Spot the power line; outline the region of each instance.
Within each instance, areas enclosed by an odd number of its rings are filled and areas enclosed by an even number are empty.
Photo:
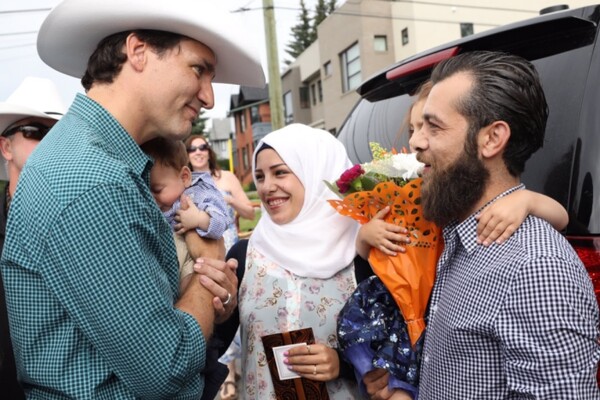
[[[50,7],[48,8],[29,9],[15,10],[0,10],[0,14],[23,13],[34,12],[42,12],[49,11],[53,8]]]
[[[5,36],[20,35],[35,34],[39,32],[36,30],[32,31],[18,32],[16,32],[0,33],[0,36]]]

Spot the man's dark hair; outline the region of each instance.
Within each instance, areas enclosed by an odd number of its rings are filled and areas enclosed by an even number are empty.
[[[136,30],[116,33],[107,37],[100,41],[96,49],[90,57],[88,61],[87,69],[81,80],[82,85],[87,92],[94,83],[112,83],[114,78],[119,74],[126,60],[126,56],[123,52],[123,47],[128,36],[133,33],[141,40],[149,44],[150,46],[159,57],[163,56],[167,51],[179,45],[184,36],[169,32],[153,30]]]
[[[535,67],[528,61],[520,57],[506,53],[485,51],[465,53],[443,61],[433,69],[431,80],[435,84],[459,72],[465,72],[473,78],[473,84],[470,93],[459,100],[458,110],[469,122],[468,140],[474,141],[480,129],[496,121],[505,121],[510,127],[511,135],[503,154],[503,159],[511,176],[518,176],[523,172],[525,163],[535,151],[542,147],[543,143],[548,112],[547,102]]]

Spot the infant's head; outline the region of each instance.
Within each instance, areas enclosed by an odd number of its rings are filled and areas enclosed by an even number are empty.
[[[150,173],[150,188],[155,200],[162,211],[168,211],[183,193],[185,189],[191,185],[192,179],[191,171],[188,166],[188,156],[185,145],[182,141],[175,141],[162,138],[157,138],[145,143],[141,146],[142,150],[155,161]]]

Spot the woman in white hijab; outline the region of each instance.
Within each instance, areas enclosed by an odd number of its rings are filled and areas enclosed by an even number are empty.
[[[275,399],[275,391],[261,337],[272,334],[312,327],[316,344],[296,348],[283,355],[290,369],[304,378],[325,382],[330,399],[355,399],[360,397],[352,372],[340,358],[337,351],[336,320],[338,313],[356,287],[358,280],[372,272],[363,259],[358,267],[354,265],[355,241],[359,226],[356,222],[337,213],[326,200],[337,198],[322,181],[334,181],[352,165],[342,144],[328,132],[298,124],[293,124],[269,134],[260,141],[254,154],[253,172],[258,194],[262,202],[262,215],[249,241],[242,241],[234,246],[227,257],[238,258],[238,268],[243,273],[238,299],[242,338],[242,399]]]

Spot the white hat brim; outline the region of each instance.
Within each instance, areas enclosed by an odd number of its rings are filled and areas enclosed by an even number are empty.
[[[0,104],[0,134],[4,132],[9,127],[16,122],[22,119],[34,117],[59,120],[62,115],[57,115],[47,114],[31,108],[4,102]]]
[[[102,39],[115,33],[139,29],[160,30],[180,34],[196,40],[209,47],[215,53],[217,60],[214,82],[236,84],[257,87],[265,87],[265,77],[261,64],[250,35],[231,14],[220,8],[219,3],[214,1],[184,0],[165,1],[161,0],[65,0],[52,9],[39,30],[37,41],[37,49],[40,57],[48,66],[68,75],[81,78],[86,71],[88,59]]]

